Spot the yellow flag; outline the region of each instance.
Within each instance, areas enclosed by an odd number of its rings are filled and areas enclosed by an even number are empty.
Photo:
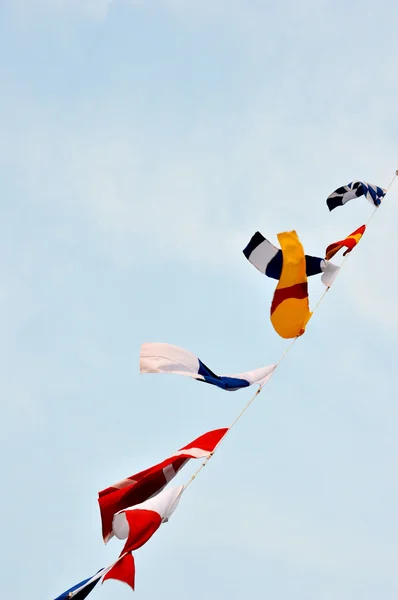
[[[271,307],[271,322],[276,332],[282,337],[286,339],[294,338],[303,334],[307,323],[312,315],[309,309],[308,290],[306,271],[306,263],[304,251],[296,231],[278,233],[278,239],[282,250],[283,262],[280,280],[275,291]]]

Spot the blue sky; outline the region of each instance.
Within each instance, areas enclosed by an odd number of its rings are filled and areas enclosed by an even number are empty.
[[[362,199],[329,214],[324,200],[331,191],[357,177],[387,187],[398,164],[396,3],[289,0],[273,4],[251,0],[114,0],[3,0],[0,9],[0,178],[0,237],[2,332],[0,382],[3,422],[0,434],[3,495],[2,594],[9,600],[52,598],[113,560],[121,549],[117,540],[103,547],[96,499],[97,491],[160,460],[208,429],[227,426],[250,397],[250,390],[229,394],[176,377],[139,375],[139,345],[145,341],[169,342],[190,349],[217,372],[240,372],[276,362],[288,345],[273,332],[268,313],[274,286],[245,261],[241,251],[257,228],[274,242],[277,232],[296,228],[308,254],[322,255],[325,247],[366,222],[373,209]],[[302,337],[254,404],[186,494],[169,524],[136,554],[136,595],[145,600],[162,595],[178,599],[271,597],[280,600],[396,600],[398,592],[398,524],[396,363],[398,327],[396,278],[398,182]],[[89,596],[99,600],[132,598],[132,591],[118,582],[108,582]],[[322,292],[320,281],[310,282],[312,307]],[[176,482],[185,482],[197,465],[192,463]]]

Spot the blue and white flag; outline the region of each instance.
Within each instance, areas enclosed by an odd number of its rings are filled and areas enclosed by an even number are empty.
[[[140,358],[140,373],[163,373],[174,374],[192,377],[197,380],[202,381],[228,391],[233,391],[247,387],[253,384],[258,384],[260,389],[264,386],[271,376],[277,365],[272,365],[251,371],[233,375],[223,375],[219,376],[209,369],[202,361],[189,351],[173,345],[164,343],[145,343],[141,345]]]
[[[326,201],[329,209],[331,211],[337,207],[345,204],[352,199],[363,196],[376,207],[380,205],[382,200],[387,192],[388,191],[375,185],[359,181],[354,181],[337,189],[331,194],[329,196]]]
[[[100,580],[106,573],[109,569],[109,567],[100,569],[94,576],[83,581],[77,584],[60,595],[54,600],[84,600],[94,588]]]
[[[258,230],[253,236],[246,247],[243,251],[245,256],[260,272],[273,279],[280,280],[283,262],[282,251],[269,242]],[[329,262],[321,258],[305,255],[306,265],[306,273],[307,277],[322,273],[321,281],[325,286],[330,287],[338,271],[338,267]]]

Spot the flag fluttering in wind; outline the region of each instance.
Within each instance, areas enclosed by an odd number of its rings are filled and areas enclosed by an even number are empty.
[[[176,452],[169,458],[158,464],[123,480],[99,492],[98,497],[102,523],[102,533],[105,543],[110,540],[113,535],[112,522],[115,514],[120,511],[143,502],[161,492],[164,488],[175,476],[182,467],[191,459],[204,458],[210,455],[215,449],[227,432],[229,428],[222,428],[205,433]]]
[[[122,540],[126,539],[125,545],[116,562],[109,566],[98,571],[96,575],[77,584],[59,596],[54,600],[84,600],[99,582],[102,578],[102,583],[108,579],[114,579],[125,583],[135,590],[135,563],[132,552],[143,546],[155,533],[162,523],[167,523],[179,503],[184,486],[177,486],[163,491],[154,497],[132,507],[127,508],[117,513],[113,519],[113,530],[116,536]]]
[[[154,497],[142,503],[119,512],[113,518],[113,529],[116,536],[120,539],[127,539],[119,559],[106,573],[102,580],[113,579],[121,581],[129,585],[134,591],[135,585],[135,569],[134,558],[131,552],[140,548],[148,541],[162,524],[167,522],[178,505],[184,486],[166,489]]]
[[[344,256],[351,252],[358,243],[362,237],[366,229],[366,225],[363,225],[357,229],[344,239],[340,241],[330,244],[326,249],[325,254],[327,261],[331,258],[341,249],[345,247],[347,248],[343,255]]]
[[[228,391],[233,391],[247,387],[253,384],[257,384],[262,388],[271,376],[274,370],[276,365],[272,365],[254,370],[234,375],[223,375],[219,376],[212,371],[199,359],[194,354],[189,351],[174,345],[163,343],[145,343],[141,345],[140,360],[140,373],[161,373],[174,374],[192,377],[197,380],[202,381]]]
[[[84,600],[99,582],[109,568],[103,568],[97,572],[94,576],[83,581],[77,584],[56,598],[55,600]]]
[[[309,309],[308,288],[306,273],[306,264],[304,251],[296,232],[292,231],[278,234],[278,240],[282,248],[283,261],[281,275],[271,304],[271,322],[276,332],[282,337],[288,339],[303,335],[307,323],[311,316]]]
[[[283,261],[283,257],[282,250],[278,248],[268,241],[258,230],[252,237],[243,252],[245,256],[260,272],[273,279],[279,280],[281,276]],[[307,277],[313,276],[322,273],[321,280],[324,285],[329,287],[334,279],[338,270],[337,266],[322,258],[305,255],[305,264]]]
[[[333,193],[329,195],[326,201],[329,209],[331,211],[337,207],[345,204],[352,199],[363,196],[376,207],[380,205],[382,200],[387,192],[388,191],[375,185],[359,181],[354,181],[346,185],[338,188]]]

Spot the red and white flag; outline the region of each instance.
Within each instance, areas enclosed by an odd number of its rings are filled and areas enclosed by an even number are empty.
[[[137,505],[118,512],[113,519],[113,533],[120,539],[127,539],[119,559],[107,572],[102,580],[115,579],[127,583],[134,591],[135,583],[135,567],[134,558],[131,552],[138,549],[145,544],[162,524],[168,521],[177,506],[185,486],[170,488],[159,493],[155,497]]]
[[[204,458],[213,452],[228,430],[228,427],[207,432],[176,452],[171,457],[152,467],[125,479],[114,485],[99,492],[98,497],[102,523],[102,535],[106,544],[114,534],[112,527],[113,518],[115,514],[128,508],[144,502],[150,498],[159,494],[185,464],[192,458]]]

